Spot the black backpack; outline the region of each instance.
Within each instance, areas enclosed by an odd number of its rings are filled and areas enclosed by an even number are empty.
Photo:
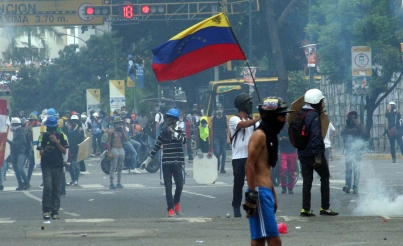
[[[306,129],[305,119],[306,115],[312,111],[314,110],[308,110],[301,114],[301,112],[297,114],[297,116],[293,119],[289,125],[288,131],[289,135],[289,138],[293,146],[299,150],[304,150],[307,146],[310,139],[310,132],[309,134],[307,127]]]

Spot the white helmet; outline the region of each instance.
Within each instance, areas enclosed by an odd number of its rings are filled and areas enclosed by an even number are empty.
[[[83,114],[81,114],[81,119],[83,120],[87,119],[87,115]]]
[[[99,115],[96,111],[94,114],[93,112],[93,117],[98,118],[99,116]]]
[[[21,124],[21,122],[20,118],[16,117],[14,117],[13,119],[12,117],[11,124]]]
[[[79,120],[79,119],[77,115],[72,115],[71,118],[71,120]]]
[[[318,104],[324,97],[322,93],[319,89],[310,89],[305,93],[304,98],[305,103],[314,104]]]
[[[388,103],[390,104],[388,105],[395,105],[396,107],[396,103],[392,101]]]

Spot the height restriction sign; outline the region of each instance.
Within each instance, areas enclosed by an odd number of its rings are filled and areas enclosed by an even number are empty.
[[[371,51],[371,47],[367,46],[354,46],[351,48],[352,54],[352,76],[371,76],[372,74],[372,62]]]

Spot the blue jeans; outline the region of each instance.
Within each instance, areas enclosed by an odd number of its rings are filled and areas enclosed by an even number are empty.
[[[80,163],[77,162],[77,155],[73,156],[70,156],[70,167],[69,172],[71,176],[71,180],[76,181],[78,181],[80,173]]]
[[[30,182],[32,174],[32,173],[35,166],[34,152],[33,149],[30,153],[29,157],[28,155],[29,160],[29,164],[27,173],[27,177]]]
[[[92,139],[92,143],[93,153],[94,155],[97,151],[97,145],[102,153],[102,149],[103,150],[101,141],[102,139],[102,133],[98,133],[100,134],[93,134]]]
[[[180,202],[180,197],[182,192],[183,186],[183,179],[184,179],[182,171],[182,165],[180,164],[172,164],[168,165],[162,165],[163,172],[163,176],[165,188],[167,205],[167,210],[172,209],[174,208],[174,204],[176,204]],[[176,186],[174,198],[172,195],[172,178],[173,176]]]
[[[345,163],[346,167],[345,176],[346,185],[350,190],[352,181],[352,176],[354,176],[353,188],[358,188],[360,176],[360,168],[362,156],[361,154],[351,153],[347,152],[345,156]]]
[[[55,168],[47,167],[42,167],[43,189],[42,204],[42,208],[43,212],[50,212],[57,215],[60,208],[60,192],[62,184],[63,169],[59,167]]]
[[[24,170],[23,169],[23,165],[26,158],[26,155],[24,154],[13,154],[12,157],[12,164],[17,180],[19,185],[21,185],[24,183],[29,183],[29,181]]]
[[[137,153],[131,141],[129,140],[123,143],[123,149],[131,154],[131,169],[137,168],[136,167],[136,165]]]
[[[217,158],[218,162],[218,167],[217,171],[221,166],[221,170],[225,170],[226,154],[227,141],[226,137],[221,137],[223,138],[214,138],[213,140],[214,146],[213,144],[214,152],[214,156]],[[221,163],[220,160],[220,155],[221,157]]]

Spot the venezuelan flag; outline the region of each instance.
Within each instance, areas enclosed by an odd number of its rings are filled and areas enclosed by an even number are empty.
[[[154,56],[153,61],[152,68],[159,82],[170,80],[174,80],[189,76],[207,69],[221,64],[230,60],[246,60],[245,55],[238,43],[232,30],[229,22],[224,13],[220,13],[205,20],[189,28],[173,37],[165,43],[157,47],[152,50]]]

